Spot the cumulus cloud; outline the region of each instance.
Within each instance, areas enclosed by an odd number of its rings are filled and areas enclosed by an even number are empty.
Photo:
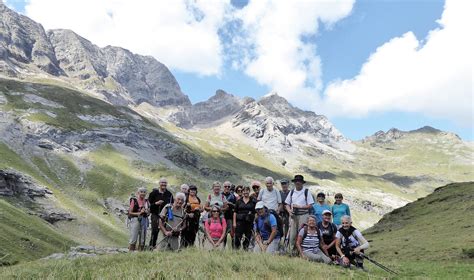
[[[119,0],[87,0],[75,1],[53,0],[30,0],[25,9],[26,15],[39,22],[47,29],[62,28],[70,29],[100,46],[113,45],[123,47],[140,54],[151,55],[172,68],[204,75],[219,75],[223,64],[222,44],[219,37],[218,32],[224,21],[225,16],[231,5],[229,0],[222,1],[188,0],[143,0],[139,1]]]
[[[321,89],[321,63],[313,40],[305,40],[317,34],[320,22],[329,25],[350,14],[354,0],[348,0],[331,2],[325,1],[288,1],[266,0],[254,0],[235,14],[235,18],[242,23],[240,32],[234,41],[243,46],[238,65],[251,77],[255,78],[260,83],[266,85],[299,106],[308,107],[307,104],[320,102],[318,93]]]
[[[447,0],[441,19],[438,20],[439,28],[432,30],[424,41],[417,39],[412,31],[392,39],[381,46],[371,55],[362,67],[359,74],[351,79],[331,82],[325,90],[322,106],[329,115],[337,115],[349,117],[364,116],[373,112],[397,111],[422,113],[431,117],[448,119],[463,124],[472,125],[473,121],[473,55],[472,28],[473,24],[472,5],[470,1]]]

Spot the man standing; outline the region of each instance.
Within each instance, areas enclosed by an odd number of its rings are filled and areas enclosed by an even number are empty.
[[[280,193],[278,190],[274,189],[274,181],[272,177],[267,177],[265,180],[266,188],[259,192],[257,199],[258,201],[262,201],[267,209],[274,213],[272,214],[277,214],[280,212],[282,201]]]
[[[309,215],[309,210],[314,203],[313,197],[307,188],[303,188],[304,183],[306,183],[302,175],[296,175],[292,181],[294,183],[295,187],[288,195],[285,201],[287,211],[291,214],[292,225],[290,229],[290,251],[296,250],[295,242],[298,231],[303,223],[305,223]]]
[[[158,236],[159,230],[159,222],[160,216],[159,218],[160,213],[165,205],[169,203],[170,205],[174,202],[172,193],[167,190],[167,178],[161,178],[159,182],[159,188],[154,188],[152,192],[149,194],[149,198],[151,217],[151,224],[152,232],[150,241],[149,245],[151,248],[155,248]]]
[[[289,214],[286,209],[285,205],[286,205],[285,201],[287,197],[290,192],[289,187],[289,181],[286,179],[281,179],[280,181],[281,189],[280,194],[282,202],[281,207],[279,213],[280,216],[283,224],[283,236],[286,237],[289,229]]]
[[[233,226],[233,212],[235,207],[236,201],[235,195],[231,192],[231,186],[232,186],[231,182],[227,181],[223,184],[224,189],[223,194],[226,199],[228,207],[225,209],[224,213],[224,217],[226,220],[226,234],[223,242],[224,246],[224,248],[226,247],[227,239],[227,234],[231,233],[230,234],[233,241],[233,239],[234,234],[233,229],[232,224]]]

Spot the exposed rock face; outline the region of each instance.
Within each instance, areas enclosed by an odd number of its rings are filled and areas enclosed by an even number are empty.
[[[26,196],[30,198],[40,197],[44,197],[48,194],[53,194],[47,188],[41,187],[33,183],[31,179],[15,171],[11,170],[0,170],[0,196]]]
[[[340,142],[349,142],[346,138],[329,122],[327,118],[309,111],[304,111],[289,104],[287,100],[276,94],[270,94],[257,101],[247,103],[237,114],[232,121],[233,127],[237,127],[248,136],[257,139],[261,139],[266,143],[273,142],[286,148],[292,147],[292,143],[288,136],[293,135],[307,134],[312,136],[318,141],[327,145],[332,146]]]
[[[128,253],[128,249],[126,248],[99,247],[90,246],[84,245],[79,245],[81,246],[71,247],[69,253],[56,253],[42,259],[75,259],[85,257],[94,257],[100,255],[117,254],[124,253]]]
[[[97,97],[117,105],[139,104],[145,102],[155,106],[190,106],[191,104],[187,96],[183,94],[176,80],[166,66],[149,56],[136,55],[123,48],[108,46],[104,48],[100,48],[89,41],[69,30],[51,30],[46,33],[42,26],[34,21],[7,8],[4,4],[0,4],[0,73],[7,76],[21,76],[27,73],[33,74],[44,73],[58,76],[77,87],[92,93]]]
[[[441,135],[446,136],[454,139],[461,140],[458,135],[453,133],[445,132],[429,126],[425,126],[418,129],[409,131],[403,131],[396,128],[392,128],[386,132],[382,131],[379,131],[374,134],[363,139],[362,142],[367,142],[375,144],[376,143],[385,143],[389,142],[405,137],[406,135],[413,134]]]
[[[21,63],[31,64],[48,73],[57,76],[63,73],[59,66],[54,54],[54,51],[50,43],[42,26],[25,16],[19,14],[9,9],[2,3],[0,3],[0,71],[15,76],[17,72],[15,66]]]
[[[246,98],[242,99],[226,92],[222,90],[217,90],[214,96],[213,96],[206,101],[197,103],[190,107],[184,108],[185,109],[170,116],[170,120],[179,126],[187,128],[197,125],[213,125],[217,122],[221,122],[234,115],[246,104],[254,100],[250,98]]]

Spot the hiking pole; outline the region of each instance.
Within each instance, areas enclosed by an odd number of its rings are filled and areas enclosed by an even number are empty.
[[[379,267],[388,272],[398,275],[398,273],[390,269],[374,260],[370,258],[364,254],[360,254],[360,256],[366,259],[375,265]]]

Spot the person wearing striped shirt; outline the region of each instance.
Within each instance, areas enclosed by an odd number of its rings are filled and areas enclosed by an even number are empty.
[[[324,242],[321,237],[321,233],[317,227],[317,218],[313,215],[309,215],[306,224],[299,231],[296,243],[297,248],[301,257],[308,260],[317,262],[321,262],[329,264],[331,260],[328,256],[327,251],[323,248]]]

